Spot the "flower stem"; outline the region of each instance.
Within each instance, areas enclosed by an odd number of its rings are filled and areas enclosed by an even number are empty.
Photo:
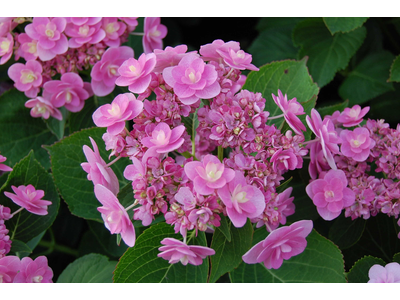
[[[272,120],[284,117],[284,114],[280,114],[282,115],[272,116],[274,117],[268,117],[268,120]]]
[[[11,218],[18,213],[24,209],[22,206],[21,208],[20,208],[10,215],[10,219]]]
[[[222,146],[218,146],[218,158],[222,163],[223,161],[223,150]]]
[[[107,164],[106,167],[109,167],[121,158],[121,156],[116,157],[113,161],[112,161]]]
[[[126,208],[125,207],[125,211],[127,211],[131,209],[137,205],[138,204],[138,200],[134,200],[136,201],[131,205]]]
[[[305,145],[320,141],[320,138],[316,138],[316,139],[301,143],[304,147]]]

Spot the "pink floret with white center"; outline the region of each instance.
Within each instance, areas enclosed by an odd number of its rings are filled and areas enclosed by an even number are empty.
[[[352,158],[356,161],[361,162],[365,161],[370,155],[370,150],[374,147],[376,143],[370,136],[370,131],[366,128],[355,128],[354,131],[345,130],[341,131],[340,136],[342,140],[341,149],[342,154],[348,157]]]
[[[35,118],[42,117],[45,119],[47,119],[51,116],[61,121],[63,117],[61,111],[56,108],[51,102],[50,100],[43,97],[37,96],[36,98],[28,100],[25,104],[25,107],[30,108],[31,108],[30,115]]]
[[[341,123],[342,123],[344,127],[349,127],[356,126],[362,122],[363,118],[368,112],[370,109],[370,107],[366,107],[362,109],[359,105],[355,105],[351,108],[345,108],[343,112],[338,116],[336,120]]]
[[[33,260],[29,257],[25,257],[21,259],[20,267],[20,271],[15,277],[13,283],[52,283],[53,273],[52,269],[48,265],[48,261],[46,256],[40,256]]]
[[[25,65],[21,63],[16,63],[9,67],[8,72],[8,76],[15,82],[14,86],[20,91],[24,92],[27,97],[32,98],[36,97],[40,90],[39,88],[42,83],[42,74],[43,70],[42,66],[39,62],[31,60],[25,63]]]
[[[400,283],[400,267],[399,263],[395,262],[393,262],[388,264],[384,267],[380,265],[376,264],[371,267],[368,274],[369,278],[368,284],[369,283]]]
[[[15,277],[19,271],[21,266],[21,262],[19,257],[10,255],[0,258],[0,283],[11,283],[13,282]]]
[[[161,20],[159,17],[146,17],[144,20],[144,33],[142,42],[143,44],[144,53],[151,53],[155,49],[163,49],[163,43],[162,39],[166,36],[168,31],[166,25],[160,24]]]
[[[9,33],[7,33],[6,37],[1,37],[0,35],[0,57],[1,57],[0,61],[0,65],[2,65],[4,64],[11,58],[13,51],[14,40],[11,34]]]

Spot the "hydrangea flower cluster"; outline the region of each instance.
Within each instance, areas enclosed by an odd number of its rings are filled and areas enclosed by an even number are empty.
[[[13,81],[16,88],[30,98],[26,103],[26,107],[31,108],[31,117],[42,117],[47,119],[51,116],[59,120],[63,118],[60,109],[62,107],[71,112],[81,111],[87,99],[92,96],[105,96],[111,93],[115,87],[115,81],[119,75],[118,70],[124,61],[134,56],[132,48],[121,45],[128,40],[128,36],[135,30],[138,23],[137,18],[95,17],[36,17],[32,18],[0,18],[0,64],[5,64],[14,55],[15,60],[24,59],[25,63],[18,62],[10,66],[8,74]],[[144,23],[143,45],[147,53],[162,48],[162,40],[167,32],[166,27],[160,23],[160,18],[145,18]],[[86,70],[91,70],[91,82],[84,82],[79,72]],[[15,27],[25,23],[24,32],[19,32]],[[149,76],[146,80],[151,81]]]

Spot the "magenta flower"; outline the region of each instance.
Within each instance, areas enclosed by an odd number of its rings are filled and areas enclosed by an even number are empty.
[[[179,45],[173,48],[169,46],[167,46],[164,50],[156,49],[155,48],[154,53],[156,56],[156,66],[155,66],[153,71],[162,73],[165,68],[178,65],[183,56],[187,55],[186,50],[187,52],[187,45]],[[188,53],[196,53],[198,52],[194,51]]]
[[[369,279],[368,283],[400,283],[400,267],[399,263],[395,262],[393,262],[388,264],[384,267],[380,265],[376,264],[371,267],[368,274],[369,275]]]
[[[86,18],[70,18],[71,22],[66,25],[65,32],[67,36],[71,37],[69,40],[69,48],[78,48],[86,44],[96,44],[102,41],[106,36],[105,31],[101,28],[102,26],[101,17],[88,17]]]
[[[183,57],[177,66],[165,68],[163,72],[163,77],[166,83],[172,87],[173,87],[175,93],[184,104],[189,105],[197,102],[200,98],[205,99],[210,99],[220,94],[221,88],[217,80],[218,74],[213,65],[208,65],[196,54],[188,54]]]
[[[341,150],[342,154],[348,157],[350,157],[359,162],[365,161],[368,157],[370,153],[370,149],[372,149],[375,145],[375,141],[370,138],[370,131],[366,128],[355,128],[354,131],[344,130],[340,132],[340,138],[342,139]]]
[[[107,46],[112,47],[118,47],[121,45],[121,41],[120,37],[125,31],[127,27],[126,23],[121,22],[120,23],[116,17],[103,17],[102,20],[102,27],[104,30],[106,35],[103,41]]]
[[[15,277],[13,283],[52,283],[53,273],[52,269],[48,265],[48,259],[44,256],[40,256],[33,260],[28,257],[22,258],[20,264],[20,271]]]
[[[18,186],[18,188],[12,185],[11,187],[15,194],[8,192],[4,192],[5,196],[9,198],[16,204],[24,208],[30,212],[34,214],[41,215],[48,215],[47,207],[53,203],[51,201],[43,200],[44,192],[43,190],[36,190],[35,187],[30,184],[26,186],[22,185]]]
[[[84,101],[90,97],[91,88],[89,83],[84,83],[82,79],[78,74],[74,73],[65,73],[61,76],[61,80],[54,80],[46,82],[43,86],[44,90],[43,94],[47,94],[53,105],[58,108],[64,106],[71,112],[76,112],[81,111],[85,103]]]
[[[4,223],[4,219],[0,219],[0,258],[1,258],[7,255],[10,251],[12,242],[9,235],[8,236],[9,231],[6,227]],[[2,214],[0,210],[0,217],[1,215]],[[7,212],[5,216],[7,217]]]
[[[203,259],[210,255],[214,255],[215,251],[212,249],[207,247],[194,245],[188,245],[183,242],[173,238],[165,238],[160,242],[163,246],[158,249],[162,252],[157,255],[157,256],[169,261],[170,265],[176,263],[180,261],[183,265],[187,265],[189,263],[195,266],[203,264]]]
[[[11,209],[2,205],[0,205],[0,220],[8,220],[12,217],[11,213]]]
[[[279,148],[272,156],[270,160],[271,164],[272,162],[273,169],[276,173],[278,170],[282,172],[289,170],[293,170],[297,168],[301,168],[302,164],[302,159],[298,159],[298,158],[294,153],[293,149],[291,148],[284,150],[283,148]]]
[[[0,258],[0,283],[11,283],[13,282],[15,277],[20,269],[21,263],[20,259],[16,256],[9,255],[11,256],[6,256],[2,258]]]
[[[0,65],[2,65],[4,64],[11,58],[13,51],[14,40],[11,34],[9,33],[7,33],[6,37],[1,37],[0,35],[0,57],[1,57],[0,61]]]
[[[146,165],[143,164],[140,160],[135,157],[131,158],[133,164],[130,164],[126,166],[123,174],[126,179],[132,181],[132,185],[134,189],[139,189],[136,187],[147,187],[146,171],[147,171]]]
[[[133,94],[129,93],[120,94],[113,100],[111,104],[107,104],[103,105],[96,110],[93,114],[93,120],[97,127],[107,127],[107,131],[111,134],[116,135],[123,131],[125,127],[125,121],[131,120],[136,117],[142,112],[143,108],[143,102],[136,100],[136,98]]]
[[[7,158],[1,155],[0,156],[0,171],[6,172],[14,170],[12,168],[2,163],[5,162]]]
[[[131,32],[135,30],[138,24],[138,20],[137,22],[138,17],[119,17],[119,19],[125,22],[128,26],[128,31]]]
[[[218,190],[218,194],[224,204],[225,204],[228,217],[230,218],[234,226],[238,228],[244,226],[248,218],[254,218],[259,216],[265,209],[265,198],[262,192],[255,187],[246,183],[246,179],[241,171],[235,171],[235,178]]]
[[[345,173],[341,170],[332,170],[332,169],[327,172],[323,178],[314,180],[306,186],[306,192],[316,206],[318,212],[324,220],[332,220],[339,216],[343,208],[350,206],[355,202],[355,192],[346,186],[348,182]]]
[[[22,57],[27,61],[32,60],[36,60],[38,56],[37,45],[38,41],[31,38],[25,33],[21,33],[18,37],[18,42],[20,43],[20,47],[17,49],[16,58],[17,60],[17,55]]]
[[[156,63],[156,57],[154,53],[147,54],[143,53],[138,60],[131,58],[122,63],[118,70],[118,71],[121,76],[116,79],[115,84],[119,86],[128,86],[129,91],[140,94],[144,92],[149,86],[152,78],[151,73],[153,70]]]
[[[9,67],[8,72],[8,76],[15,82],[14,86],[20,91],[23,91],[27,97],[32,98],[36,97],[40,90],[39,88],[42,83],[42,75],[41,75],[43,71],[42,66],[39,62],[31,60],[33,61],[28,61],[25,65],[21,63],[16,63]]]
[[[177,202],[183,205],[184,210],[189,211],[189,210],[193,210],[196,206],[197,202],[196,198],[189,187],[181,187],[174,197]]]
[[[220,54],[224,61],[227,65],[234,69],[244,70],[247,69],[255,71],[256,71],[260,70],[255,65],[251,64],[252,59],[252,55],[246,53],[242,50],[238,50],[236,51],[230,48],[227,52],[217,49],[216,52]]]
[[[34,17],[32,24],[28,24],[25,28],[26,34],[31,38],[38,41],[37,46],[37,51],[39,58],[43,61],[47,61],[53,59],[56,55],[65,53],[68,49],[68,41],[66,37],[63,32],[65,30],[67,23],[65,19],[61,17],[57,17],[50,19],[46,17]]]
[[[224,164],[220,162],[218,158],[209,154],[204,157],[202,162],[197,161],[189,162],[184,166],[184,170],[186,174],[194,183],[194,190],[201,195],[209,195],[213,193],[215,189],[219,189],[225,186],[229,182],[234,179],[235,175],[235,171],[229,168],[226,168]]]
[[[295,133],[302,135],[302,131],[306,131],[306,127],[300,120],[297,116],[305,114],[303,106],[298,102],[296,98],[294,98],[288,101],[286,93],[283,97],[282,91],[278,90],[278,96],[272,95],[274,101],[282,111],[285,119],[289,126],[293,129]]]
[[[117,178],[115,174],[111,168],[106,165],[105,161],[101,157],[96,143],[90,136],[89,138],[93,147],[93,151],[86,145],[83,146],[83,150],[85,155],[88,162],[84,163],[81,163],[81,166],[86,173],[88,173],[87,178],[88,180],[92,181],[94,185],[100,184],[104,186],[111,191],[116,195],[119,190],[119,183]]]
[[[28,100],[25,104],[25,107],[30,108],[32,108],[30,112],[31,116],[36,118],[39,117],[44,117],[42,118],[47,119],[51,116],[59,120],[62,120],[62,113],[56,108],[54,106],[51,102],[51,101],[45,98],[38,96],[36,98]]]
[[[144,35],[142,40],[143,44],[144,53],[151,53],[155,49],[163,49],[163,43],[162,39],[167,35],[167,26],[160,24],[161,19],[158,17],[146,17],[144,20]]]
[[[220,53],[224,53],[229,56],[229,51],[232,50],[236,52],[240,50],[240,45],[239,43],[234,41],[230,41],[225,43],[223,40],[217,39],[218,40],[214,40],[211,44],[208,44],[200,46],[200,51],[199,51],[202,56],[203,60],[208,61],[210,60],[215,61],[222,63],[223,58],[222,57]]]
[[[96,96],[105,96],[112,92],[115,87],[115,82],[118,76],[119,76],[118,69],[122,64],[126,60],[133,57],[134,53],[132,48],[127,46],[123,46],[116,48],[110,48],[105,51],[100,61],[97,62],[93,67],[91,73],[92,80],[91,82],[93,91]]]
[[[136,236],[134,227],[125,209],[119,202],[115,195],[109,190],[101,184],[96,184],[94,189],[96,197],[103,206],[96,209],[100,212],[106,228],[113,234],[121,234],[121,237],[124,241],[129,247],[133,247],[135,243]]]
[[[313,227],[313,222],[310,220],[302,220],[294,223],[289,226],[284,226],[273,231],[268,235],[266,239],[253,246],[248,252],[243,255],[243,261],[248,264],[263,263],[267,269],[277,269],[281,267],[284,259],[287,260],[294,256],[298,255],[304,251],[307,245],[306,237],[309,235]]]
[[[337,119],[338,122],[342,123],[344,127],[350,127],[355,126],[361,123],[363,119],[363,118],[367,113],[369,111],[370,107],[366,107],[362,109],[359,105],[355,105],[351,108],[345,108],[343,112],[341,113]]]

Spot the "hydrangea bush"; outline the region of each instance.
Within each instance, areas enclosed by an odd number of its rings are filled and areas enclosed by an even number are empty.
[[[400,282],[400,168],[397,164],[400,153],[400,127],[390,111],[398,107],[400,68],[396,44],[388,47],[385,38],[376,33],[390,29],[399,37],[398,17],[384,23],[371,18],[260,18],[257,27],[258,35],[245,50],[238,41],[215,39],[196,48],[180,43],[164,45],[169,28],[159,18],[43,17],[0,18],[0,71],[4,74],[0,104],[0,283],[23,282],[234,282]],[[55,264],[60,256],[65,265]]]

